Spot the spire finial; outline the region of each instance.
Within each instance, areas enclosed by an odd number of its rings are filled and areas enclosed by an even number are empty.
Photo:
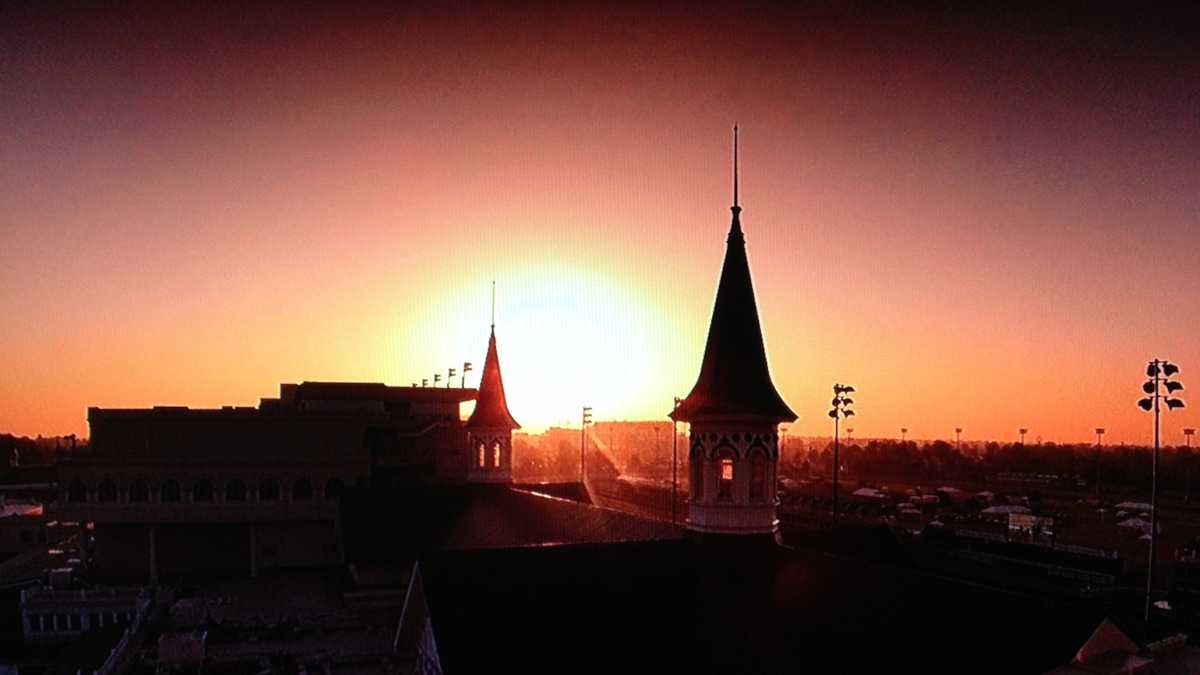
[[[738,190],[738,126],[736,122],[733,128],[734,144],[733,173],[733,209],[739,209]]]
[[[493,279],[492,284],[492,292],[491,315],[491,330],[494,335],[495,319],[495,282]]]

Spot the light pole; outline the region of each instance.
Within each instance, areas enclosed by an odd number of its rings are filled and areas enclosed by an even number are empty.
[[[961,434],[964,428],[958,427],[955,428],[956,448],[956,452],[961,456]]]
[[[1168,379],[1179,372],[1179,367],[1164,360],[1154,359],[1147,365],[1146,374],[1150,379],[1143,384],[1143,392],[1149,396],[1139,400],[1137,405],[1145,411],[1154,413],[1154,450],[1152,466],[1150,551],[1148,565],[1144,620],[1149,623],[1152,604],[1153,576],[1156,556],[1158,510],[1157,509],[1157,483],[1160,445],[1160,403],[1165,403],[1168,410],[1185,407],[1184,401],[1171,395],[1183,389],[1182,383]]]
[[[901,440],[903,444],[906,440],[906,435],[908,431],[908,428],[904,427],[900,427],[901,436]]]
[[[1025,446],[1025,436],[1029,430],[1027,428],[1019,428],[1020,445]]]
[[[839,435],[838,431],[840,419],[855,415],[854,411],[849,407],[853,405],[853,400],[845,395],[855,392],[855,388],[848,385],[835,384],[833,388],[834,396],[831,402],[831,408],[828,414],[835,422],[833,461],[833,522],[835,526],[838,518],[838,491],[839,465]]]
[[[472,370],[472,362],[464,362],[462,367],[461,374],[461,381],[460,388],[465,388],[465,380],[466,374]]]
[[[678,484],[677,475],[677,443],[678,437],[677,426],[678,422],[674,418],[672,414],[673,431],[672,436],[672,499],[671,503],[672,523],[676,523],[677,519],[677,488]],[[676,411],[682,399],[676,396],[673,400],[673,411]]]
[[[1101,456],[1102,438],[1106,431],[1105,427],[1095,427],[1096,439],[1096,473],[1095,482],[1097,499],[1100,495],[1100,465]]]
[[[1190,503],[1190,486],[1192,470],[1191,440],[1196,430],[1193,428],[1184,428],[1183,432],[1185,439],[1185,447],[1187,451],[1185,455],[1187,466],[1186,470],[1185,499],[1185,503]]]
[[[849,443],[853,440],[852,437],[854,432],[854,428],[852,427],[848,427],[846,428],[847,434],[847,439]]]
[[[581,417],[581,452],[580,475],[580,480],[581,484],[585,484],[586,472],[586,457],[585,453],[586,445],[586,429],[592,418],[591,414],[592,408],[589,406],[583,406]]]

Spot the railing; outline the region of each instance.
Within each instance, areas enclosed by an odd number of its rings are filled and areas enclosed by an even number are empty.
[[[93,671],[93,675],[113,675],[124,670],[130,654],[130,646],[135,636],[140,629],[144,618],[149,612],[152,603],[148,601],[139,603],[133,621],[122,634],[120,639],[110,652],[103,664],[97,670]]]
[[[179,522],[212,521],[246,522],[268,520],[295,520],[332,519],[337,517],[339,507],[337,501],[314,497],[314,499],[300,501],[292,500],[236,502],[217,501],[209,502],[125,502],[73,502],[57,503],[49,509],[53,516],[70,520],[85,520],[97,522]]]

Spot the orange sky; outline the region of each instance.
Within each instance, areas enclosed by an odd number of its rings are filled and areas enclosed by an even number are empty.
[[[985,14],[946,16],[916,10],[866,11],[669,7],[654,15],[583,8],[294,10],[287,5],[249,10],[209,6],[183,15],[30,7],[10,14],[0,35],[8,54],[0,101],[0,432],[86,435],[86,406],[254,404],[284,380],[366,380],[406,384],[471,359],[480,367],[486,346],[490,279],[498,283],[497,333],[512,412],[529,429],[576,419],[579,405],[592,405],[597,419],[664,419],[673,395],[687,394],[698,371],[729,218],[729,126],[741,123],[743,221],[773,375],[803,434],[827,433],[829,387],[838,380],[859,388],[855,436],[894,435],[905,425],[911,437],[1015,438],[1017,426],[1048,440],[1088,440],[1095,425],[1109,427],[1108,442],[1148,442],[1151,420],[1135,407],[1145,360],[1160,355],[1182,364],[1182,382],[1200,387],[1200,222],[1200,99],[1194,79],[1197,50],[1187,24],[1169,17]],[[1165,418],[1165,439],[1200,423],[1200,399]]]

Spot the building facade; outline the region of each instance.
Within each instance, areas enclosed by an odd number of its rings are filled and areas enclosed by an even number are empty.
[[[194,409],[171,407],[131,410],[89,408],[90,450],[58,465],[60,496],[50,507],[50,516],[91,526],[90,576],[97,579],[148,580],[209,572],[246,572],[256,576],[260,569],[333,565],[343,561],[338,495],[346,486],[391,488],[467,481],[467,431],[458,413],[462,403],[476,398],[475,389],[390,387],[381,384],[308,382],[281,385],[280,397],[262,400],[257,408]]]

